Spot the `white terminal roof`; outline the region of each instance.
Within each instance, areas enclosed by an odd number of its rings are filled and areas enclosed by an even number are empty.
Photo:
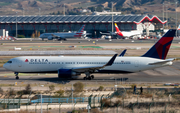
[[[0,23],[16,23],[16,17],[17,17],[17,23],[111,23],[112,21],[112,16],[110,15],[64,15],[50,15],[30,16],[20,16],[19,15],[15,16],[0,16]],[[126,22],[131,23],[136,23],[136,24],[140,23],[145,20],[146,21],[154,22],[158,23],[162,23],[163,24],[167,22],[165,21],[161,21],[157,16],[141,15],[114,15],[113,18],[114,22],[118,23],[122,23]]]

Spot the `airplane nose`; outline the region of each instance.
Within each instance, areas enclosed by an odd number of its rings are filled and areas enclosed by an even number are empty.
[[[8,69],[8,66],[6,62],[3,66],[3,68]]]
[[[5,65],[4,63],[3,68],[6,68],[6,64]]]
[[[6,62],[3,66],[5,69],[7,64],[6,65]]]

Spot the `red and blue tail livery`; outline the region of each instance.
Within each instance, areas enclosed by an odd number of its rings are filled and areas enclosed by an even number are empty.
[[[158,40],[154,46],[149,49],[150,50],[146,52],[142,57],[148,57],[160,59],[166,59],[166,57],[172,42],[176,32],[176,30],[172,29],[170,29],[167,33],[163,35],[161,39]]]

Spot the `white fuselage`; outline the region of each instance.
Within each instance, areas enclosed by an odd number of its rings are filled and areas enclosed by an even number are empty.
[[[40,35],[40,38],[45,39],[45,38],[52,37],[52,34],[56,36],[58,36],[62,38],[77,38],[78,37],[76,33],[70,33],[66,32],[68,33],[44,33]]]
[[[124,37],[127,37],[138,36],[142,34],[140,31],[121,31]]]
[[[102,66],[106,64],[111,58],[112,57],[99,57],[73,56],[24,56],[22,57],[17,57],[10,60],[8,60],[12,62],[10,63],[5,63],[3,67],[14,72],[23,73],[50,73],[55,72],[57,73],[59,69],[71,69],[87,67],[91,67]],[[145,57],[116,57],[115,61],[114,62],[111,66],[107,66],[101,69],[96,71],[98,73],[128,73],[137,72],[164,66],[168,65],[172,65],[172,63],[171,61],[166,63],[162,65],[149,65],[149,63],[159,62],[164,60],[157,59]]]

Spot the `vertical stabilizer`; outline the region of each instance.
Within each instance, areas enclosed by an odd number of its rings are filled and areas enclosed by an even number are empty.
[[[180,24],[177,29],[178,30],[180,30]]]
[[[81,37],[82,36],[84,31],[85,26],[84,24],[74,36],[75,37]]]
[[[119,29],[116,23],[115,22],[115,27],[117,34],[118,35],[123,37],[123,35],[121,31]]]
[[[77,33],[83,33],[85,26],[84,24],[79,30]]]
[[[144,57],[148,57],[160,59],[166,59],[166,57],[172,42],[176,32],[176,30],[171,29],[163,35],[162,38],[159,39],[157,43],[156,41],[156,44],[151,47],[144,55],[141,56]]]

